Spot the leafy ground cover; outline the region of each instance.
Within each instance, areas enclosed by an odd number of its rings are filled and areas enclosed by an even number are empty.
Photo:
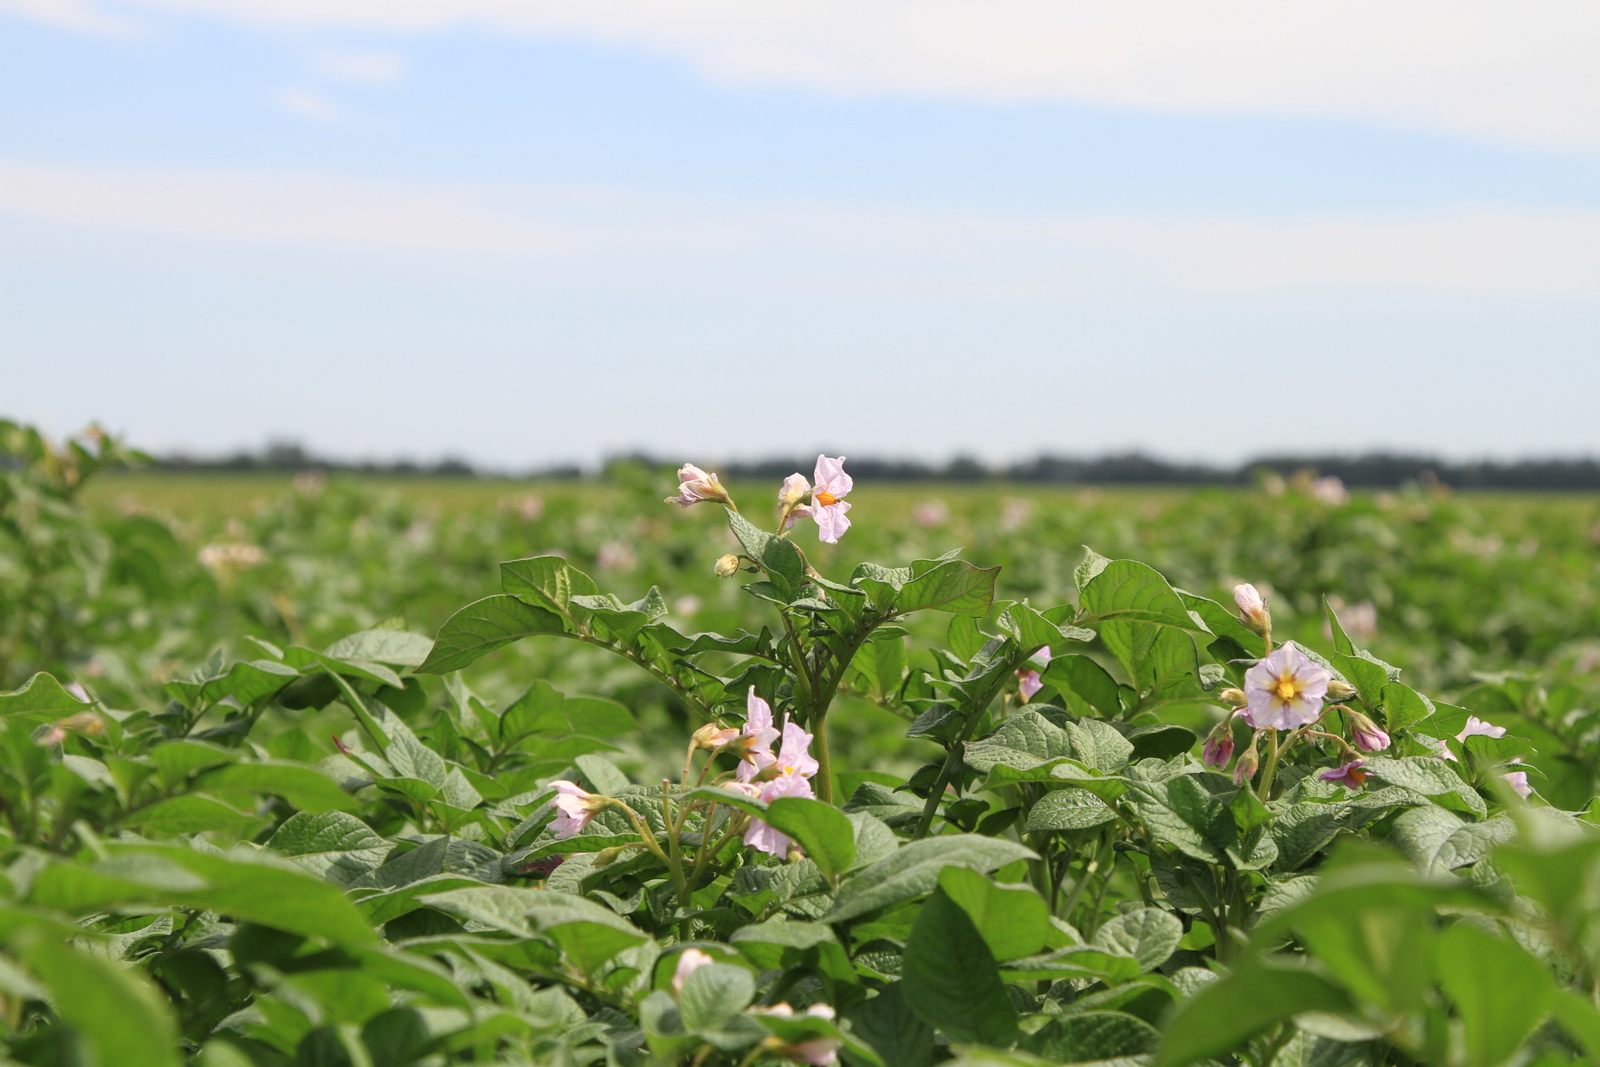
[[[1596,502],[1586,499],[1463,499],[1424,487],[1358,498],[1308,478],[1251,492],[1175,494],[853,487],[835,463],[780,486],[721,487],[713,478],[618,466],[603,485],[471,486],[478,500],[306,479],[211,512],[93,478],[121,454],[104,439],[65,449],[7,425],[0,446],[0,799],[0,1011],[7,1057],[22,1063],[266,1065],[847,1063],[872,1067],[1060,1063],[1311,1065],[1566,1063],[1598,1057],[1595,792]]]

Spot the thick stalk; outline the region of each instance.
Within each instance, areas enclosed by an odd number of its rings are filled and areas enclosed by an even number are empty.
[[[1276,730],[1269,730],[1267,734],[1268,752],[1263,768],[1257,791],[1258,798],[1264,803],[1270,799],[1273,782],[1279,761],[1281,752],[1278,740],[1278,734]]]

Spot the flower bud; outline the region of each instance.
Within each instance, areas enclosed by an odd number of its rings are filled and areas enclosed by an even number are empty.
[[[722,727],[713,721],[696,730],[692,736],[692,748],[702,748],[714,751],[723,747],[740,736],[740,729],[733,727]]]
[[[1233,779],[1236,784],[1245,784],[1253,778],[1259,766],[1259,755],[1253,742],[1240,756],[1234,768]]]
[[[1202,760],[1205,765],[1219,770],[1227,765],[1232,757],[1234,746],[1232,731],[1232,715],[1216,725],[1207,737],[1203,745]]]
[[[1242,620],[1249,629],[1258,634],[1267,634],[1271,628],[1271,618],[1263,598],[1257,589],[1252,584],[1244,583],[1235,587],[1234,594],[1235,602],[1241,613]]]
[[[719,578],[729,578],[739,571],[739,558],[733,554],[725,554],[714,563],[714,575]]]
[[[1353,709],[1345,709],[1349,720],[1355,746],[1363,752],[1372,752],[1386,749],[1391,743],[1391,737],[1370,718],[1364,714]]]
[[[1243,691],[1237,688],[1231,687],[1221,690],[1217,695],[1218,700],[1234,707],[1242,707],[1248,705],[1248,697]]]
[[[717,475],[705,471],[692,464],[685,464],[678,472],[679,481],[679,496],[665,498],[665,503],[676,503],[686,508],[700,502],[708,502],[728,503],[730,499],[726,491],[721,485]]]
[[[1332,679],[1327,683],[1326,698],[1330,701],[1338,701],[1345,700],[1357,695],[1357,689],[1349,683],[1338,679]]]

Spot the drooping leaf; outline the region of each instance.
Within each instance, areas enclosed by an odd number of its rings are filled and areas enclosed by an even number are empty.
[[[905,997],[913,1012],[957,1041],[974,1042],[1004,1047],[1010,1044],[1018,1028],[1016,1012],[1001,980],[998,967],[987,944],[965,911],[937,889],[918,914],[906,943],[903,985]]]

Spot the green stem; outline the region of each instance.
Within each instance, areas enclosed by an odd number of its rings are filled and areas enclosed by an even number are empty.
[[[1273,782],[1282,750],[1279,745],[1277,731],[1270,729],[1267,733],[1268,753],[1261,775],[1257,791],[1258,798],[1264,803],[1270,799]]]

